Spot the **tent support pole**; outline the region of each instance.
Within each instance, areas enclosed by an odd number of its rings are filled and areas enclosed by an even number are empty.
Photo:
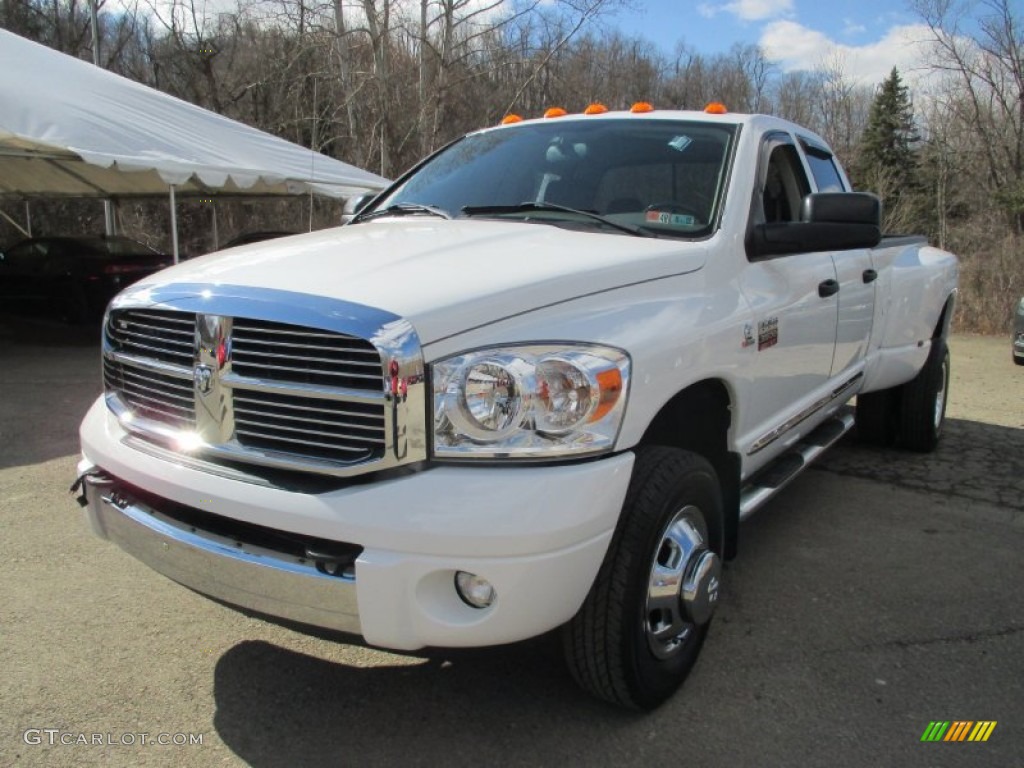
[[[105,232],[108,237],[112,236],[116,234],[116,228],[112,203],[108,198],[103,201],[104,209]]]
[[[175,185],[169,185],[171,227],[173,260],[175,264],[180,263],[177,223]]]
[[[215,198],[211,198],[212,218],[212,229],[214,250],[219,250],[219,241],[218,220],[216,200]]]
[[[7,221],[25,237],[31,237],[31,233],[25,229],[16,221],[4,211],[0,210],[0,217]]]
[[[31,214],[30,201],[26,200],[25,203],[26,227],[27,231],[27,235],[30,239],[32,236],[32,223]]]

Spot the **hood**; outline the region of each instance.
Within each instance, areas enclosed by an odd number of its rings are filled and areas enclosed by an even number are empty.
[[[184,262],[137,284],[137,288],[187,283],[271,288],[350,301],[379,308],[406,318],[413,324],[423,344],[537,308],[616,287],[701,269],[708,247],[703,243],[587,232],[540,223],[409,218],[374,221],[244,246]]]

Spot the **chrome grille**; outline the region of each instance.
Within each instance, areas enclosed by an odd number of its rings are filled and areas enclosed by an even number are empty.
[[[151,370],[134,363],[105,357],[103,369],[105,386],[108,391],[118,392],[127,405],[139,416],[180,429],[192,429],[195,425],[195,405],[191,379]]]
[[[346,335],[285,324],[236,318],[234,322],[232,334],[232,369],[236,375],[269,381],[283,381],[361,390],[380,391],[383,382],[380,354],[368,341]]]
[[[382,456],[385,446],[385,417],[382,405],[361,403],[237,389],[234,394],[235,432],[239,443],[250,448],[294,453],[301,446],[302,453],[323,458],[343,456],[347,459],[365,461]]]
[[[107,326],[108,338],[118,352],[178,365],[191,369],[193,362],[195,346],[195,314],[160,310],[127,310],[112,314]]]
[[[415,333],[406,322],[373,309],[337,302],[310,311],[309,297],[282,297],[281,292],[261,291],[269,299],[216,299],[216,291],[173,288],[169,297],[147,296],[163,305],[158,309],[129,306],[113,307],[105,327],[103,369],[107,403],[127,432],[175,451],[190,449],[194,460],[252,464],[347,477],[425,459],[422,419],[426,411],[422,359]],[[205,309],[201,312],[166,309],[178,303]],[[311,321],[308,326],[294,323],[296,316]],[[373,321],[359,319],[362,312]]]

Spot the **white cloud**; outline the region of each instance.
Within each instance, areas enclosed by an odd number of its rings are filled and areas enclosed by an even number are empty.
[[[743,21],[761,21],[772,18],[788,15],[793,12],[794,8],[793,0],[733,0],[733,2],[718,4],[702,3],[697,6],[698,13],[705,18],[712,18],[718,14],[724,12],[730,13]]]
[[[725,9],[739,18],[746,21],[758,21],[785,15],[793,11],[793,0],[736,0],[724,6]]]
[[[857,46],[837,42],[823,33],[787,19],[769,23],[764,29],[759,41],[768,58],[778,63],[784,71],[812,70],[828,61],[841,61],[846,75],[857,83],[872,85],[883,81],[895,66],[900,72],[905,81],[912,85],[922,76],[929,46],[929,29],[922,25],[901,25],[890,28],[883,37],[875,42]]]
[[[843,21],[844,26],[841,33],[845,36],[854,36],[863,33],[867,31],[867,27],[863,24],[859,23],[852,19],[844,18]]]

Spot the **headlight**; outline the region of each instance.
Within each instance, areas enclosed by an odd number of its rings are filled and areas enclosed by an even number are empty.
[[[511,346],[474,352],[436,362],[431,366],[434,397],[434,455],[443,458],[486,458],[509,457],[535,458],[596,453],[612,449],[624,414],[629,378],[629,357],[621,350],[596,345],[562,345]]]

